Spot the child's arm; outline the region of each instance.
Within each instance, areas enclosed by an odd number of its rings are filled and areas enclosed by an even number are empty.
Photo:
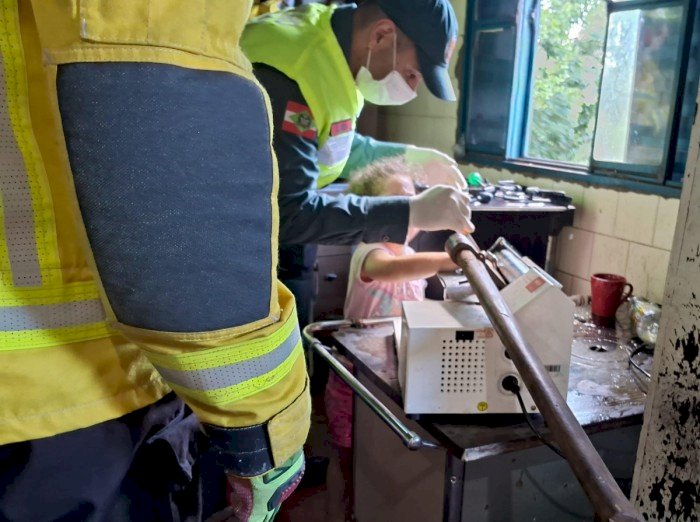
[[[366,257],[363,264],[361,275],[364,280],[375,280],[387,282],[397,282],[429,278],[440,271],[448,271],[457,269],[456,265],[452,262],[447,253],[435,252],[426,252],[395,256],[383,250],[378,249],[370,252]]]

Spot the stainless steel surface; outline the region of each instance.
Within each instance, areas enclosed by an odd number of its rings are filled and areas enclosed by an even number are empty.
[[[418,450],[425,447],[439,450],[440,446],[425,440],[409,428],[380,401],[361,383],[354,376],[343,364],[333,357],[331,350],[316,338],[315,334],[322,331],[329,332],[335,331],[340,328],[353,326],[353,322],[341,320],[312,323],[305,327],[303,331],[303,336],[316,351],[351,389],[360,398],[371,408],[402,441],[409,450]],[[381,324],[388,322],[384,319],[362,321],[361,325]]]
[[[591,522],[594,517],[593,508],[566,460],[561,459],[538,441],[521,416],[422,416],[415,422],[402,414],[394,327],[389,324],[370,328],[346,328],[333,333],[333,343],[339,345],[355,367],[354,374],[364,385],[408,426],[423,437],[437,440],[450,453],[465,464],[462,522],[530,522],[534,520],[564,522]],[[436,451],[408,452],[398,438],[360,399],[355,399],[355,508],[358,522],[443,522],[445,498],[445,457]],[[626,362],[618,364],[600,364],[600,370],[590,361],[572,358],[567,402],[615,478],[625,483],[631,481],[645,398],[634,378],[639,372],[629,370]],[[530,420],[548,437],[549,432],[540,415],[532,415]]]
[[[529,267],[522,259],[520,255],[514,247],[506,240],[501,236],[485,253],[496,265],[501,274],[508,283],[512,282],[525,274],[529,271]]]
[[[629,355],[634,347],[626,340],[617,338],[614,331],[609,329],[599,328],[592,324],[575,324],[574,337],[572,348],[572,356],[587,362],[594,363],[597,368],[605,368],[611,364],[622,362],[626,362]]]
[[[455,263],[461,267],[475,291],[494,328],[501,339],[527,388],[551,430],[553,438],[559,446],[596,511],[598,520],[621,521],[642,520],[629,501],[624,495],[555,385],[533,349],[525,340],[515,319],[486,269],[473,240],[459,234],[453,234],[446,244],[446,249]]]

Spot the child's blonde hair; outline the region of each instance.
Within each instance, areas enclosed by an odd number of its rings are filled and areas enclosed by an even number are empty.
[[[408,176],[415,183],[417,180],[417,172],[415,168],[407,164],[405,160],[402,156],[395,156],[376,161],[352,174],[349,184],[349,192],[361,196],[378,196],[385,195],[386,184],[393,176],[400,175]]]

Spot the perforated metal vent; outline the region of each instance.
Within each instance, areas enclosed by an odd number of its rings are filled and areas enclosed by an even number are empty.
[[[483,392],[485,381],[485,339],[474,339],[472,335],[466,335],[474,332],[457,332],[455,339],[442,339],[441,354],[441,371],[440,392],[462,394]]]

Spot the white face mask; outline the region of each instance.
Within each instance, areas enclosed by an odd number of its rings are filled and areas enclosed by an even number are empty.
[[[375,80],[369,70],[371,55],[371,48],[369,51],[366,66],[362,66],[358,72],[356,78],[356,83],[357,87],[365,99],[370,102],[377,105],[402,105],[414,99],[418,95],[408,84],[403,77],[396,69],[396,36],[395,34],[394,41],[393,69],[387,76],[380,80]]]

